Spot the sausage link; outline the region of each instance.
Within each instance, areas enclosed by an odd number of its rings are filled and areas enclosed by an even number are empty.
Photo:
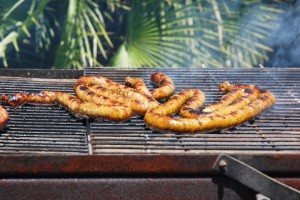
[[[149,108],[149,105],[147,101],[141,102],[143,101],[133,100],[129,98],[118,94],[108,89],[95,85],[90,85],[85,93],[78,92],[78,86],[75,90],[78,97],[83,100],[87,101],[91,101],[95,103],[100,102],[106,105],[117,105],[119,104],[128,106],[133,110],[135,114],[141,115],[141,116],[145,114]],[[92,94],[95,93],[97,94]]]
[[[62,105],[69,110],[70,110],[70,112],[78,114],[87,118],[92,118],[98,120],[106,119],[117,122],[120,122],[128,120],[131,117],[132,111],[130,107],[122,105],[115,105],[95,104],[97,103],[83,101],[79,99],[72,95],[64,93],[58,93],[57,98],[57,100],[56,100],[58,104]]]
[[[223,82],[223,83],[219,85],[219,91],[227,93],[228,92],[238,89],[256,89],[261,91],[262,93],[263,91],[264,90],[259,87],[255,85],[249,84],[251,85],[240,85],[232,84],[228,81],[227,81]]]
[[[125,85],[127,86],[135,89],[142,94],[145,95],[154,100],[154,97],[153,97],[151,92],[148,89],[143,79],[141,78],[134,78],[127,76],[125,79]]]
[[[241,97],[245,92],[243,89],[238,89],[230,91],[228,93],[222,96],[220,101],[218,102],[213,103],[207,106],[202,111],[206,113],[211,112],[228,105],[230,104]]]
[[[241,100],[239,99],[235,100],[228,108],[223,111],[222,108],[216,110],[209,113],[199,114],[196,113],[192,118],[178,118],[170,116],[171,114],[176,112],[184,103],[194,97],[185,92],[177,94],[170,98],[171,103],[167,102],[163,105],[157,107],[145,114],[144,121],[152,130],[163,132],[168,132],[182,134],[183,133],[191,134],[212,132],[230,128],[241,124],[249,120],[275,104],[275,96],[270,92],[253,85],[232,85],[228,82],[221,84],[222,91],[228,92],[237,89],[245,89],[247,94]]]
[[[115,93],[124,97],[126,98],[122,101],[122,103],[126,104],[126,101],[129,101],[133,112],[139,115],[143,115],[149,110],[154,107],[158,106],[158,102],[157,102],[151,98],[140,93],[136,90],[132,88],[122,85],[104,77],[98,76],[84,76],[77,80],[74,86],[74,89],[79,98],[83,98],[81,94],[77,93],[78,90],[77,87],[85,86],[88,90],[89,86],[94,85],[96,85],[111,91]],[[82,94],[85,95],[87,94]]]
[[[189,92],[190,94],[191,95],[183,94],[184,95],[189,98],[185,104],[184,103],[182,107],[180,110],[180,115],[181,117],[192,118],[198,117],[200,113],[200,111],[199,109],[203,106],[204,106],[206,98],[205,99],[205,95],[202,91],[198,90],[184,90],[179,93],[185,92]]]
[[[110,105],[98,104],[91,102],[86,102],[79,99],[75,96],[70,94],[59,92],[42,91],[38,93],[30,93],[24,92],[9,96],[5,96],[4,99],[7,103],[13,106],[18,106],[22,105],[26,103],[31,104],[37,104],[50,105],[57,104],[62,106],[71,112],[78,117],[93,118],[97,120],[107,119],[112,121],[119,122],[128,120],[131,116],[132,111],[130,107],[121,105]]]
[[[149,111],[150,112],[155,113],[159,113],[163,115],[168,116],[179,111],[181,109],[181,113],[185,113],[192,109],[195,110],[199,109],[204,103],[205,102],[205,98],[204,94],[199,90],[187,89],[188,90],[183,90],[180,92],[172,96],[167,102],[162,105],[160,105]],[[182,109],[182,107],[187,101],[188,103]],[[190,101],[193,99],[195,101]],[[204,98],[204,99],[200,99],[203,98]]]
[[[78,98],[84,101],[89,101],[97,104],[114,105],[124,105],[129,106],[129,104],[124,97],[113,92],[104,88],[94,85],[87,87],[83,85],[79,85],[76,87],[74,87],[75,92]]]
[[[155,74],[151,74],[150,79],[153,84],[159,87],[155,89],[151,92],[153,97],[158,100],[161,99],[163,99],[169,97],[174,91],[175,90],[175,86],[173,82],[170,77],[165,74],[161,73],[153,73]]]
[[[27,103],[35,105],[35,104],[38,105],[42,104],[45,105],[54,105],[56,104],[55,99],[55,93],[46,92],[48,93],[43,92],[35,93],[34,92],[30,93],[24,91],[19,93],[10,95],[2,95],[2,100],[3,100],[8,104],[15,107],[20,106]]]

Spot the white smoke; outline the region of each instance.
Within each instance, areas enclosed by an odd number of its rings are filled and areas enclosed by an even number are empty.
[[[300,0],[297,0],[293,8],[286,12],[285,16],[283,18],[280,28],[272,35],[271,39],[273,42],[273,49],[275,50],[269,64],[272,67],[300,67]]]

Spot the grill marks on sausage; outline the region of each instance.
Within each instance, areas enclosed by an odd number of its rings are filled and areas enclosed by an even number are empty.
[[[61,92],[42,91],[38,93],[23,93],[15,94],[14,97],[15,101],[11,102],[11,97],[4,97],[4,100],[9,104],[13,106],[19,106],[25,103],[32,104],[38,104],[51,105],[55,104],[63,106],[64,108],[68,110],[76,116],[79,117],[89,118],[93,118],[97,120],[107,119],[112,121],[119,122],[128,120],[131,116],[131,109],[128,107],[120,105],[113,105],[97,104],[92,102],[84,101],[80,99],[73,95]]]
[[[163,99],[168,97],[174,92],[175,88],[175,86],[173,82],[170,77],[163,73],[153,73],[150,77],[151,82],[159,88],[154,89],[151,93],[154,98],[160,100],[158,99]]]
[[[84,101],[89,101],[98,104],[102,104],[108,106],[124,106],[124,107],[129,106],[121,102],[120,97],[121,99],[120,95],[114,94],[111,93],[113,92],[106,93],[106,89],[104,88],[98,88],[100,87],[94,85],[88,86],[84,81],[80,80],[78,80],[76,84],[75,82],[74,89],[77,96],[77,97]],[[110,97],[107,96],[110,95]]]
[[[148,89],[143,79],[141,78],[134,78],[127,76],[125,79],[125,85],[127,86],[135,89],[140,93],[155,101],[156,101],[149,90]]]
[[[262,89],[254,85],[233,85],[228,82],[224,82],[219,87],[220,91],[227,92],[218,103],[215,103],[206,107],[203,114],[199,114],[194,110],[187,107],[180,110],[184,113],[185,111],[184,117],[178,118],[172,117],[171,114],[191,99],[193,98],[198,99],[193,95],[189,95],[187,92],[183,91],[175,95],[177,97],[171,97],[169,101],[164,104],[153,109],[145,115],[144,120],[145,122],[151,129],[162,132],[169,132],[181,134],[187,134],[204,133],[222,130],[223,129],[228,129],[241,124],[253,118],[260,113],[275,104],[275,98],[273,94],[267,90]],[[169,106],[170,103],[173,107]]]
[[[80,90],[84,91],[88,90],[88,88],[84,86],[81,85],[79,88]]]
[[[160,100],[164,99],[168,97],[174,92],[175,88],[175,86],[173,82],[170,77],[163,73],[154,73],[150,75],[150,80],[152,84],[153,85],[159,87],[150,92],[147,87],[143,79],[142,78],[138,78],[126,77],[125,81],[125,85],[126,85],[135,89],[141,93],[148,96],[153,99]]]
[[[58,104],[64,107],[75,115],[81,117],[101,119],[106,119],[119,122],[128,120],[132,115],[132,109],[136,114],[143,115],[150,109],[157,106],[158,102],[154,98],[144,95],[133,89],[114,82],[106,78],[98,76],[91,76],[89,77],[83,77],[76,81],[74,85],[74,89],[77,96],[59,92],[42,91],[38,93],[32,92],[21,92],[17,94],[8,96],[3,95],[3,99],[9,104],[13,106],[20,106],[26,103],[31,104],[36,104],[51,105]],[[2,117],[0,120],[2,124],[2,118],[6,122],[6,118]],[[0,111],[4,113],[4,109]]]
[[[156,88],[152,91],[150,92],[147,87],[143,79],[139,78],[126,77],[125,81],[125,85],[126,85],[135,89],[141,93],[148,96],[153,99],[160,100],[164,99],[168,97],[173,93],[175,89],[175,85],[170,77],[163,73],[157,73],[159,72],[151,74],[150,78],[151,84],[156,86],[159,88]]]
[[[228,105],[236,100],[238,100],[245,92],[245,90],[240,90],[237,89],[233,90],[228,92],[228,93],[221,97],[220,101],[209,105],[205,107],[206,108],[202,111],[206,113],[214,111],[218,109]]]
[[[205,95],[202,91],[198,90],[184,90],[177,94],[181,95],[179,96],[184,96],[188,98],[185,103],[180,110],[180,115],[183,117],[191,118],[195,118],[200,114],[201,114],[200,108],[204,106],[206,98],[205,99]],[[188,93],[190,94],[187,94]]]
[[[157,101],[151,97],[141,93],[134,89],[118,83],[114,82],[111,80],[104,77],[98,76],[84,76],[79,79],[75,84],[74,89],[76,94],[79,98],[87,101],[91,101],[95,103],[102,103],[108,105],[121,105],[129,107],[134,113],[142,116],[150,109],[158,105]],[[87,91],[92,91],[96,93],[93,97],[89,95]],[[89,89],[85,91],[79,90],[83,86]]]

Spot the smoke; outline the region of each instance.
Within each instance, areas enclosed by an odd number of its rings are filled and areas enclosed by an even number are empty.
[[[286,11],[284,16],[280,27],[271,37],[271,41],[273,42],[273,46],[274,52],[272,56],[268,65],[272,67],[300,67],[300,0],[297,0],[294,5],[292,9]]]

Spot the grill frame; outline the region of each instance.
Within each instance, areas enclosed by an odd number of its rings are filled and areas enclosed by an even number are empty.
[[[212,170],[214,164],[220,153],[226,153],[234,157],[290,186],[300,190],[300,150],[264,151],[259,150],[253,151],[228,151],[218,150],[196,151],[186,151],[182,150],[165,152],[146,151],[118,152],[102,152],[95,155],[94,151],[93,134],[97,134],[97,123],[82,120],[82,127],[85,127],[86,149],[84,153],[76,152],[41,152],[37,151],[29,152],[24,151],[16,152],[0,152],[0,195],[8,199],[17,199],[32,196],[43,198],[65,198],[70,197],[79,198],[118,198],[129,199],[136,198],[163,199],[173,197],[186,199],[187,195],[191,199],[241,199],[254,198],[256,193],[250,189],[228,178],[219,175]],[[94,71],[99,74],[113,76],[134,70],[136,76],[147,79],[149,74],[153,71],[162,71],[168,74],[168,70],[173,70],[183,75],[188,72],[201,71],[205,72],[210,71],[210,75],[207,79],[214,93],[208,96],[209,102],[222,96],[216,89],[218,73],[214,78],[213,70],[228,74],[234,72],[248,73],[253,74],[253,70],[267,74],[284,90],[274,90],[275,86],[270,88],[275,94],[284,94],[280,99],[287,100],[287,104],[277,104],[277,109],[287,108],[288,118],[293,118],[297,124],[300,114],[291,112],[300,104],[299,99],[300,93],[293,92],[288,88],[297,86],[300,69],[221,69],[217,70],[201,69],[172,69],[168,68],[150,69],[122,69],[104,68],[98,69],[88,68],[83,71],[79,70],[0,70],[0,78],[7,77],[22,80],[34,80],[30,78],[55,79],[61,82],[65,79],[68,84],[83,75]],[[52,113],[63,114],[73,123],[76,119],[62,109],[56,107]],[[267,120],[262,123],[267,123],[272,114],[272,110],[260,116],[260,120]],[[40,107],[26,106],[28,110],[49,109]],[[202,136],[203,140],[207,137],[215,138],[217,142],[218,134]],[[292,76],[292,81],[282,83],[282,79]],[[177,140],[183,140],[190,137],[181,136],[178,138],[171,136]],[[70,85],[61,91],[72,92]],[[137,119],[139,126],[144,128],[140,119]],[[52,89],[58,88],[46,86],[40,88]],[[257,140],[263,140],[263,135],[259,135]],[[274,135],[280,134],[282,130],[277,130]],[[14,114],[22,114],[23,109]],[[249,134],[258,134],[255,130]],[[231,130],[233,135],[238,130]],[[32,89],[36,89],[36,85],[32,85]],[[292,131],[285,135],[293,135]],[[268,85],[261,85],[269,89]],[[142,136],[146,142],[147,137]],[[299,135],[299,129],[295,133]],[[174,79],[175,85],[178,80]],[[291,95],[290,99],[285,96]],[[253,124],[246,124],[253,127]],[[4,92],[1,87],[0,92]],[[222,137],[227,136],[223,133]],[[270,71],[274,73],[269,75]],[[12,110],[8,111],[12,114]]]
[[[0,156],[0,175],[10,174],[45,175],[49,173],[62,174],[76,174],[87,175],[100,173],[109,174],[117,173],[122,174],[211,174],[211,169],[217,156],[221,153],[226,153],[241,160],[266,173],[277,174],[290,174],[299,175],[300,157],[300,152],[298,148],[290,151],[264,150],[260,149],[252,151],[248,151],[216,149],[206,149],[199,151],[186,151],[182,149],[175,151],[151,151],[145,150],[123,151],[119,149],[109,152],[95,152],[95,145],[102,145],[97,143],[97,135],[100,136],[98,124],[111,126],[111,122],[94,122],[81,120],[86,133],[86,149],[83,153],[77,152],[70,153],[58,152],[54,153],[50,151],[45,153],[38,152],[2,152]],[[218,92],[216,86],[223,80],[228,80],[234,73],[241,74],[237,82],[231,81],[235,83],[250,83],[251,80],[240,79],[250,75],[259,75],[251,82],[270,89],[278,99],[278,94],[291,94],[294,98],[280,97],[285,103],[281,104],[280,98],[277,110],[288,107],[288,113],[300,104],[299,95],[289,88],[297,86],[300,69],[184,69],[158,68],[136,69],[90,68],[84,70],[24,70],[4,70],[0,70],[2,80],[11,79],[21,81],[16,86],[21,86],[22,81],[33,83],[42,81],[42,85],[36,84],[24,86],[34,90],[47,89],[52,90],[62,86],[61,91],[72,92],[72,83],[82,75],[102,75],[118,82],[122,81],[120,77],[125,78],[126,74],[144,78],[149,86],[148,76],[153,72],[160,71],[169,75],[174,81],[175,85],[180,85],[175,91],[192,87],[179,80],[184,76],[193,77],[197,74],[205,80],[209,80],[207,84],[208,88],[203,89],[207,95],[208,104],[219,98],[222,94]],[[209,138],[216,142],[220,141],[219,136],[229,140],[232,134],[236,134],[237,130],[230,130],[231,134],[226,133],[209,134],[193,136],[152,133],[149,129],[147,134],[140,118],[132,118],[138,121],[139,130],[136,137],[142,137],[143,141],[147,143],[150,137],[166,137],[165,141],[171,138],[171,143],[175,141],[180,147],[182,142],[198,144],[200,140],[205,140]],[[270,87],[270,81],[262,78],[268,77],[281,86],[280,90],[274,86]],[[262,116],[263,123],[268,123],[268,117],[273,115],[267,111]],[[256,137],[257,141],[265,140],[263,135],[258,135],[255,131],[249,134]],[[289,135],[292,139],[296,135],[296,139],[300,139],[300,133],[297,129],[295,134],[289,133],[283,136]],[[113,132],[106,131],[106,137],[120,137]],[[59,114],[68,112],[56,107],[54,111]],[[13,87],[8,87],[11,93],[22,91],[22,86],[16,92]],[[41,107],[25,106],[29,109],[41,109]],[[296,117],[296,123],[300,115],[296,114],[288,116]],[[80,162],[87,162],[87,166],[81,166]],[[49,83],[56,81],[60,81],[53,86]],[[263,84],[255,82],[255,80],[263,80]],[[291,77],[291,81],[281,81]],[[99,161],[108,165],[98,165]],[[249,140],[247,134],[243,141]],[[274,135],[281,134],[279,129]],[[21,109],[16,114],[12,116],[22,113]],[[192,88],[200,88],[193,85]],[[132,125],[128,124],[129,130]],[[275,142],[281,140],[276,138]],[[45,164],[51,162],[50,166]]]

